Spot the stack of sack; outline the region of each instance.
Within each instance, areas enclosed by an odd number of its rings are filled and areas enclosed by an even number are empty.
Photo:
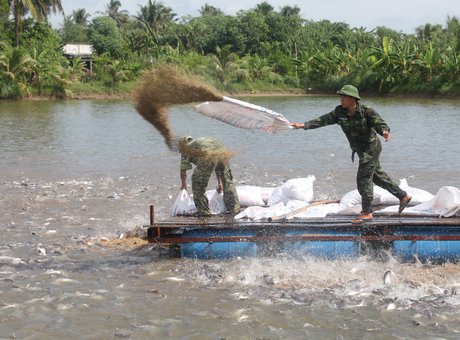
[[[297,178],[291,179],[272,189],[264,204],[246,204],[247,202],[240,199],[240,205],[248,207],[239,214],[235,216],[235,219],[247,218],[255,220],[258,220],[288,213],[298,208],[309,204],[314,199],[314,191],[313,184],[316,179],[314,175],[311,175],[305,178]]]
[[[235,219],[247,218],[257,220],[283,215],[308,206],[314,199],[314,188],[315,176],[311,175],[305,178],[297,178],[291,179],[276,187],[262,187],[246,185],[236,187],[241,207],[246,207],[242,212],[235,216]],[[409,186],[406,179],[402,179],[399,186],[413,197],[410,206],[402,213],[421,214],[436,214],[443,217],[460,216],[460,189],[453,187],[442,187],[435,196],[427,191]],[[324,217],[329,214],[355,214],[361,212],[361,197],[356,189],[345,194],[339,202],[314,206],[294,216],[300,218],[313,218]],[[399,205],[399,200],[387,191],[375,185],[373,205],[384,205],[388,207],[377,212],[397,212]],[[173,206],[172,216],[189,216],[197,211],[192,199],[185,190],[181,190]],[[215,189],[206,192],[212,214],[219,214],[225,212],[225,207],[222,194],[217,193]]]
[[[306,178],[297,178],[289,180],[277,187],[262,187],[246,185],[236,187],[237,193],[241,207],[261,207],[286,205],[290,201],[294,200],[304,202],[309,202],[314,198],[313,183],[316,179],[313,175]],[[192,198],[185,189],[181,190],[174,203],[171,216],[189,216],[197,211]],[[223,194],[219,194],[216,190],[210,190],[205,193],[209,201],[209,207],[213,214],[219,214],[225,212],[225,206],[223,200]]]
[[[329,214],[358,214],[361,210],[361,197],[357,190],[350,191],[343,196],[339,203],[332,203],[313,206],[308,209],[302,209],[310,204],[314,197],[313,184],[315,180],[314,175],[307,178],[299,178],[290,180],[275,188],[269,198],[266,206],[259,205],[251,206],[235,216],[235,219],[246,218],[256,220],[284,215],[299,210],[303,210],[289,218],[319,218],[327,216]],[[390,206],[391,211],[397,212],[399,205],[399,200],[387,191],[377,186],[374,186],[374,199],[372,203],[374,206],[383,205]],[[406,179],[400,180],[400,187],[406,191],[412,196],[411,205],[416,205],[428,202],[436,198],[435,196],[427,191],[409,186]],[[452,203],[455,195],[451,191],[449,199],[438,199],[437,202],[446,200]],[[450,214],[460,209],[456,210],[454,202],[454,207],[446,208]],[[408,207],[405,211],[409,211]]]

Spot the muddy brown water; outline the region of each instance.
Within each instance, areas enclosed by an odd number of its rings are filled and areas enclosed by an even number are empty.
[[[383,262],[364,257],[332,261],[281,254],[266,257],[208,261],[176,258],[172,252],[134,237],[140,226],[148,223],[148,205],[154,203],[157,219],[167,218],[180,185],[179,155],[168,150],[159,134],[136,113],[130,101],[0,102],[0,227],[0,338],[65,339],[152,338],[200,339],[385,338],[457,338],[460,328],[459,303],[460,268],[458,264],[400,263],[394,259]],[[338,198],[355,188],[356,163],[351,163],[349,147],[339,127],[333,126],[311,131],[295,131],[274,135],[238,129],[195,113],[189,104],[171,108],[170,121],[176,135],[215,136],[237,153],[231,164],[237,184],[275,186],[288,179],[316,175],[315,194],[317,199]],[[383,144],[382,166],[395,180],[407,178],[409,185],[435,193],[443,185],[460,186],[460,164],[458,134],[460,116],[458,100],[370,99],[365,101],[382,114],[392,129],[392,141]],[[333,97],[278,97],[240,98],[282,113],[291,121],[305,121],[333,109],[339,98]]]

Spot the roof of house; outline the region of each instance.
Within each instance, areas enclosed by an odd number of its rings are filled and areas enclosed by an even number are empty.
[[[67,55],[82,56],[88,56],[92,54],[92,52],[93,48],[91,44],[81,43],[69,43],[64,46],[63,47],[63,53]]]

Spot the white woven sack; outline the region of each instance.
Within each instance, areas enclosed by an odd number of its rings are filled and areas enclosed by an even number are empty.
[[[313,183],[316,179],[312,174],[306,178],[299,178],[291,179],[287,181],[280,186],[275,188],[269,198],[267,204],[270,206],[282,202],[285,204],[291,200],[296,200],[300,201],[309,202],[313,200],[314,196]]]

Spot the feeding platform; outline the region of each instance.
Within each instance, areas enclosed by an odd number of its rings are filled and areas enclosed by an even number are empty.
[[[409,261],[417,258],[422,261],[455,261],[460,258],[460,217],[440,218],[434,215],[425,216],[405,214],[404,215],[374,213],[374,219],[360,224],[352,224],[351,220],[356,216],[342,215],[329,215],[323,218],[294,219],[270,221],[235,220],[232,216],[221,215],[204,218],[196,217],[175,217],[159,222],[154,222],[154,207],[150,206],[150,222],[148,226],[148,241],[162,244],[180,245],[180,257],[207,259],[246,256],[271,255],[279,253],[335,259],[382,253],[390,254],[394,257],[404,261]]]

